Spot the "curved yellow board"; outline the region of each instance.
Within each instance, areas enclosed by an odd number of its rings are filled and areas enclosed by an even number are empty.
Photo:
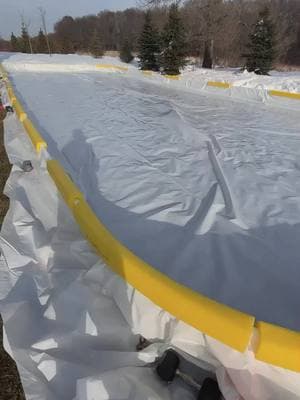
[[[110,64],[98,64],[97,63],[96,68],[101,69],[112,69],[125,72],[128,71],[128,68],[126,67]]]
[[[42,149],[46,149],[47,148],[47,144],[36,129],[30,120],[31,119],[25,118],[27,119],[23,120],[23,125],[26,131],[29,136],[34,147],[38,154]]]
[[[245,350],[249,342],[254,322],[253,317],[232,309],[209,299],[179,284],[158,271],[140,259],[116,239],[100,221],[83,198],[80,192],[63,169],[57,160],[50,160],[47,164],[49,173],[72,212],[83,233],[108,265],[126,281],[159,306],[174,316],[210,336],[241,352]]]
[[[232,85],[231,84],[227,82],[215,81],[208,81],[207,84],[207,86],[212,87],[216,87],[220,88],[227,89],[231,88]]]
[[[283,97],[298,100],[300,100],[300,93],[295,93],[283,91],[275,90],[269,90],[268,93],[269,95],[274,96]]]
[[[257,359],[283,368],[292,370],[296,372],[300,372],[300,333],[296,332],[277,326],[263,322],[257,322],[257,327],[259,335],[259,339],[258,346],[255,352],[255,355]]]

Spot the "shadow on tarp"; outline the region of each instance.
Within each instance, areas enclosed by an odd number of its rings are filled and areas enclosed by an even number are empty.
[[[45,172],[44,193],[40,192],[40,185],[30,186],[31,191],[25,190],[26,182],[22,184],[22,179],[30,181],[30,174],[19,174],[18,192],[15,197],[20,203],[17,214],[3,233],[13,237],[16,245],[15,252],[23,255],[13,266],[14,274],[19,277],[9,295],[0,305],[5,317],[5,324],[11,346],[18,350],[18,364],[25,363],[27,370],[37,377],[38,382],[30,382],[26,386],[29,392],[36,393],[38,385],[44,385],[42,396],[48,400],[71,398],[76,394],[76,380],[122,366],[119,359],[106,357],[114,332],[109,333],[101,340],[102,330],[94,308],[95,299],[101,299],[99,306],[106,303],[109,310],[113,309],[121,317],[118,307],[98,289],[91,292],[89,287],[84,287],[84,282],[93,268],[102,269],[101,265],[96,265],[98,258],[91,250],[89,245],[82,237],[76,224],[62,200],[55,203],[50,191],[54,188]],[[145,219],[145,217],[116,206],[103,197],[98,188],[97,172],[100,166],[94,156],[92,146],[88,143],[80,129],[73,132],[73,139],[64,148],[60,156],[64,158],[75,181],[79,179],[82,192],[95,194],[90,202],[108,227],[110,220],[120,222],[122,228],[119,232],[130,233],[131,250],[134,250],[135,240],[139,242],[138,254],[147,261],[152,258],[152,265],[163,256],[168,268],[165,273],[172,277],[173,272],[171,268],[176,257],[192,242],[200,246],[199,253],[192,254],[202,268],[203,262],[201,255],[213,245],[213,261],[220,270],[220,276],[213,267],[209,278],[215,281],[216,289],[222,291],[227,279],[223,263],[223,254],[228,246],[234,252],[237,262],[242,262],[244,241],[240,242],[240,234],[227,235],[226,242],[219,243],[219,237],[215,234],[196,235],[189,226],[181,227],[176,225]],[[253,257],[264,258],[265,240],[276,235],[282,235],[283,246],[295,250],[299,225],[291,226],[280,225],[266,228],[260,232],[246,231],[249,242],[253,247]],[[251,269],[248,271],[251,281],[244,275],[239,278],[246,281],[243,285],[252,285],[245,293],[239,288],[240,296],[235,298],[235,308],[239,308],[245,294],[252,294],[249,306],[257,308],[258,296],[270,302],[266,284],[257,280]],[[124,354],[123,364],[127,366],[129,361],[135,365],[142,365],[135,352],[137,337],[131,334],[132,319],[123,325],[123,334],[127,339],[117,345],[116,352]],[[278,293],[284,293],[284,296],[278,296],[274,308],[289,296],[293,299],[293,276],[287,275],[285,280],[275,274],[279,272],[274,268],[272,277],[277,285]],[[182,242],[182,247],[177,248],[174,255],[173,241],[167,241],[158,248],[158,253],[154,253],[137,230],[139,226],[144,226],[147,239],[157,246],[157,236],[163,232],[167,239],[175,239]],[[46,227],[43,215],[49,208],[54,210],[52,224]],[[26,232],[31,232],[36,248],[32,249],[27,247]],[[191,279],[187,265],[182,264],[182,274]],[[32,200],[40,197],[40,210],[32,206]],[[128,300],[126,283],[121,290],[121,297]],[[9,316],[8,304],[14,304],[15,311]],[[82,180],[88,171],[91,175],[86,183]],[[113,227],[115,236],[118,237],[118,225]],[[77,147],[76,163],[71,159]],[[97,168],[90,169],[90,162],[95,167],[95,161]],[[286,315],[297,308],[293,310],[286,309]],[[281,310],[284,311],[284,304],[280,304]],[[26,380],[26,372],[21,379]]]
[[[11,208],[1,235],[5,252],[10,262],[8,274],[10,277],[11,289],[7,295],[0,303],[0,308],[3,313],[10,346],[18,364],[26,394],[29,399],[38,397],[48,400],[58,400],[73,399],[78,390],[80,400],[91,399],[91,393],[88,381],[85,392],[85,382],[78,388],[79,381],[94,377],[105,393],[128,390],[128,398],[139,399],[145,398],[134,391],[150,390],[157,393],[158,397],[169,399],[169,390],[175,390],[176,384],[171,389],[162,386],[159,380],[155,379],[151,369],[140,368],[150,365],[145,361],[141,360],[136,350],[138,335],[132,331],[134,325],[131,312],[132,306],[126,283],[119,279],[100,262],[98,256],[92,251],[88,242],[82,238],[77,225],[64,202],[53,193],[53,186],[47,173],[33,169],[29,174],[18,170],[12,173]],[[173,399],[194,398],[194,394],[180,387]],[[113,377],[104,373],[112,370],[116,371]],[[101,275],[103,279],[102,283],[93,279]],[[75,132],[77,140],[80,134]],[[130,368],[126,372],[122,367]],[[130,382],[133,376],[136,382]],[[120,379],[122,383],[118,390]],[[139,376],[140,382],[135,378]]]
[[[37,126],[43,133],[48,143],[51,156],[58,159],[86,197],[89,204],[103,223],[112,233],[119,240],[135,254],[174,280],[217,301],[256,317],[256,319],[276,324],[294,330],[300,330],[300,324],[298,316],[297,283],[299,273],[297,267],[300,262],[300,254],[298,250],[298,238],[300,234],[300,224],[283,224],[242,230],[225,217],[218,216],[218,225],[226,227],[224,234],[214,233],[213,229],[202,235],[196,233],[203,218],[203,204],[200,204],[198,210],[186,225],[182,226],[153,220],[146,214],[137,214],[117,206],[102,195],[98,178],[99,162],[93,152],[93,146],[89,143],[81,130],[74,130],[72,138],[60,152],[55,142],[42,126]]]
[[[217,301],[256,317],[256,319],[276,324],[294,330],[300,330],[300,324],[298,316],[298,280],[299,274],[297,266],[300,262],[299,244],[300,224],[291,225],[287,224],[260,227],[256,229],[241,229],[224,217],[220,217],[217,223],[229,225],[232,229],[221,234],[210,231],[202,235],[195,233],[202,219],[202,205],[199,206],[199,212],[184,226],[149,219],[147,215],[134,213],[117,206],[102,195],[97,176],[99,165],[94,154],[92,145],[88,143],[80,129],[73,132],[73,139],[63,148],[62,153],[69,172],[87,198],[89,203],[100,219],[113,235],[138,256],[174,280]]]
[[[103,373],[108,370],[120,368],[127,365],[144,366],[145,362],[139,360],[135,347],[138,340],[137,335],[132,334],[131,321],[126,321],[112,298],[102,292],[105,288],[98,288],[96,281],[94,291],[89,285],[85,285],[85,279],[92,279],[87,276],[92,268],[105,269],[104,264],[100,262],[98,256],[92,251],[88,242],[82,238],[77,225],[66,206],[60,198],[56,200],[57,210],[51,214],[55,209],[55,195],[50,193],[54,186],[45,181],[51,177],[41,177],[33,171],[26,174],[18,171],[14,173],[15,186],[11,193],[11,208],[1,235],[1,244],[10,262],[9,269],[11,289],[5,298],[0,301],[0,309],[3,314],[10,345],[16,357],[28,399],[34,396],[48,400],[71,399],[76,395],[76,386],[77,380]],[[31,201],[38,197],[42,198],[39,207]],[[124,294],[119,293],[123,300],[127,298],[126,286],[124,282]],[[53,219],[49,227],[46,220],[46,213]],[[45,179],[42,193],[38,179]],[[99,322],[99,317],[105,315],[103,327]],[[119,284],[118,291],[123,290]]]

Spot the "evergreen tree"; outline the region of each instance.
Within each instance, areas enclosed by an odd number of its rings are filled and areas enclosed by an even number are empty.
[[[274,28],[273,24],[270,19],[270,16],[268,8],[266,8],[259,14],[259,18],[255,26],[254,31],[250,36],[249,53],[244,56],[247,57],[246,67],[249,72],[254,72],[260,75],[267,75],[271,68],[275,57],[274,44]]]
[[[179,13],[178,4],[176,3],[170,6],[169,14],[169,18],[164,30],[162,37],[163,49],[161,57],[161,65],[165,74],[176,75],[180,73],[180,69],[186,65],[185,50],[186,45],[185,40],[185,36],[184,27]]]
[[[128,39],[127,37],[123,42],[121,46],[120,53],[120,60],[126,63],[130,63],[134,58],[132,54],[132,47]]]
[[[18,38],[15,36],[13,32],[12,32],[10,41],[11,49],[13,52],[17,52],[20,51],[20,47]]]
[[[103,56],[104,55],[104,51],[102,39],[100,34],[98,30],[96,29],[95,29],[91,39],[89,50],[92,55],[96,58],[99,58]]]
[[[139,61],[139,65],[142,70],[148,70],[159,71],[159,59],[158,61],[160,50],[160,40],[159,35],[152,23],[150,11],[146,13],[144,26],[139,41],[139,55],[138,53]]]
[[[30,38],[28,33],[27,28],[24,22],[22,22],[21,31],[20,49],[22,53],[31,53],[31,47]]]
[[[39,33],[37,38],[37,42],[36,46],[37,52],[41,54],[49,52],[48,51],[48,50],[46,38],[41,28],[39,31]]]

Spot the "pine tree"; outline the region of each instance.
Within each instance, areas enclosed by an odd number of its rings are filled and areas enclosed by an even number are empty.
[[[31,53],[31,49],[30,38],[28,33],[27,28],[24,22],[22,22],[21,31],[20,49],[22,53]]]
[[[104,51],[102,39],[100,34],[98,30],[96,29],[95,29],[91,39],[89,50],[92,55],[96,58],[99,58],[103,56],[104,55]]]
[[[186,45],[185,40],[185,36],[184,27],[179,13],[178,4],[176,3],[170,6],[168,23],[165,27],[162,37],[163,49],[161,59],[161,65],[165,74],[173,75],[177,75],[180,73],[180,69],[186,65],[185,50]]]
[[[121,46],[120,53],[120,60],[126,63],[130,63],[134,58],[133,54],[132,53],[132,47],[128,39],[127,37],[123,42]]]
[[[11,49],[14,52],[18,52],[20,51],[20,47],[18,38],[15,36],[13,32],[12,32],[10,41]]]
[[[142,70],[148,70],[159,71],[159,59],[158,61],[160,50],[160,40],[159,35],[152,23],[150,11],[146,13],[144,26],[139,41],[139,55],[138,53],[139,61],[139,65]]]
[[[275,57],[274,42],[274,28],[273,24],[270,19],[269,9],[265,8],[259,15],[259,18],[255,26],[254,31],[250,36],[249,53],[244,56],[247,57],[246,67],[249,72],[254,72],[260,75],[267,75],[271,68]]]
[[[39,33],[37,39],[37,44],[36,46],[37,52],[41,54],[49,52],[48,51],[48,50],[46,38],[41,28],[39,31]]]

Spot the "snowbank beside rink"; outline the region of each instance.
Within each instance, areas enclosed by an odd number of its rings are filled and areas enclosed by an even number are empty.
[[[97,59],[90,56],[74,55],[62,55],[56,54],[51,57],[43,55],[16,54],[9,56],[6,52],[3,64],[6,69],[11,72],[53,72],[62,73],[67,72],[71,73],[98,72],[116,72],[128,75],[137,79],[147,79],[154,83],[162,85],[171,85],[175,87],[194,92],[201,91],[220,96],[232,97],[243,101],[262,102],[278,107],[300,110],[300,72],[282,72],[272,71],[269,76],[261,76],[237,69],[216,68],[212,70],[189,66],[184,70],[180,76],[173,76],[163,75],[149,71],[139,71],[137,59],[130,64],[124,63],[117,58],[107,56]]]

